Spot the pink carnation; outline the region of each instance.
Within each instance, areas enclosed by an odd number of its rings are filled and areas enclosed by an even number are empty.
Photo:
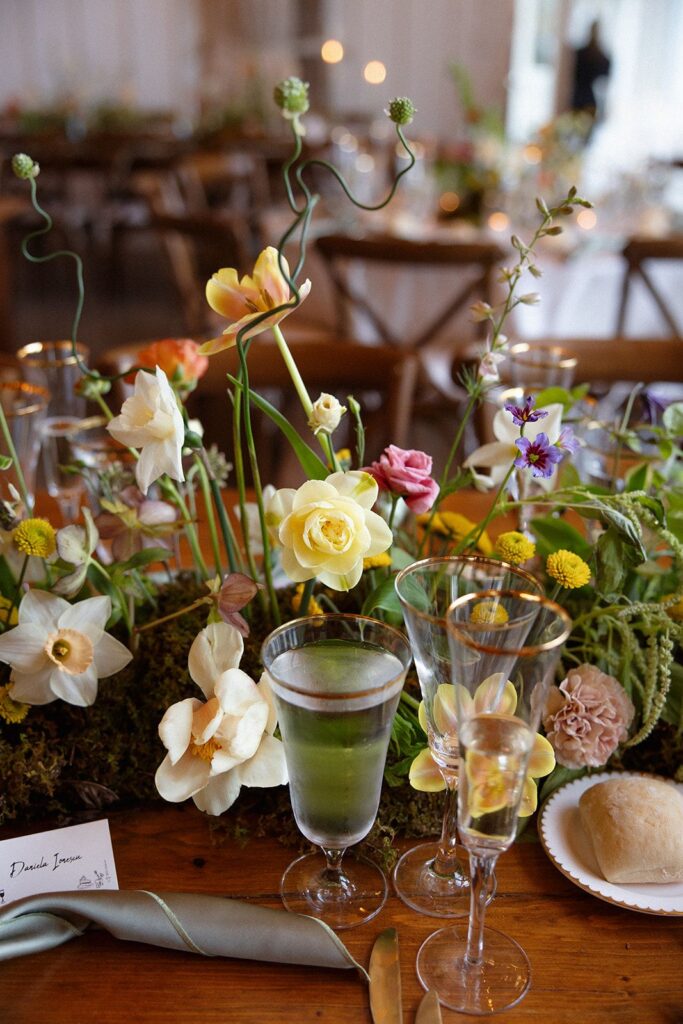
[[[435,480],[431,478],[432,458],[424,452],[413,450],[405,450],[390,444],[376,461],[365,470],[374,477],[380,488],[404,498],[409,509],[416,514],[424,513],[431,508],[437,496],[439,488]]]
[[[558,763],[569,768],[600,767],[605,764],[621,742],[625,740],[635,712],[633,704],[618,680],[604,673],[592,665],[584,664],[570,671],[558,688],[554,688],[548,699],[544,714],[544,727],[548,738],[555,750]]]

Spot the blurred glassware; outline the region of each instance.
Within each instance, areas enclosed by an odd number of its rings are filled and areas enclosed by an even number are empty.
[[[41,442],[41,426],[46,414],[50,397],[46,388],[21,381],[0,379],[0,400],[8,426],[12,442],[16,450],[19,466],[15,464],[0,474],[0,492],[5,500],[10,498],[9,484],[13,485],[22,493],[24,483],[29,502],[32,506],[35,494],[36,474]],[[10,453],[5,437],[0,434],[0,453],[9,457]]]
[[[17,354],[23,378],[30,383],[47,388],[50,394],[49,416],[84,417],[86,410],[86,400],[77,394],[75,388],[82,375],[79,365],[70,340],[59,341],[40,341],[28,343],[18,350]],[[76,349],[81,362],[88,362],[89,350],[85,345],[77,344]]]
[[[572,386],[578,359],[562,347],[551,345],[539,345],[522,342],[513,345],[507,350],[503,371],[513,384],[527,389],[540,390],[553,386],[557,386],[568,389]]]

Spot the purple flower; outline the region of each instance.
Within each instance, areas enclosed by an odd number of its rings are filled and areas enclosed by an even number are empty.
[[[575,435],[571,426],[564,426],[561,431],[558,439],[556,442],[557,447],[564,453],[568,453],[572,454],[577,451],[581,444],[580,440]]]
[[[515,460],[514,465],[519,468],[531,468],[533,477],[551,477],[555,464],[562,460],[563,452],[556,446],[551,444],[546,434],[541,431],[533,441],[524,437],[518,438],[515,442],[521,453]]]
[[[511,404],[505,404],[505,410],[511,414],[514,424],[518,426],[522,426],[528,422],[535,422],[549,414],[546,410],[534,410],[534,400],[533,396],[527,396],[522,407]]]

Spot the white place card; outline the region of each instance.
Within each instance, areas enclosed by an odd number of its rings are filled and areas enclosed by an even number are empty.
[[[118,885],[108,820],[100,820],[7,840],[0,841],[0,907],[25,896],[46,892],[106,889],[118,889]]]

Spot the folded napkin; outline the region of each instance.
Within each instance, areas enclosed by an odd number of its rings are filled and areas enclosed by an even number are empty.
[[[132,891],[119,890],[43,894],[26,897],[0,909],[0,960],[52,948],[82,934],[91,926],[103,928],[117,938],[210,956],[220,956],[337,968],[357,967],[367,979],[366,973],[331,929],[318,919],[214,896],[179,893],[158,894],[144,890]]]

